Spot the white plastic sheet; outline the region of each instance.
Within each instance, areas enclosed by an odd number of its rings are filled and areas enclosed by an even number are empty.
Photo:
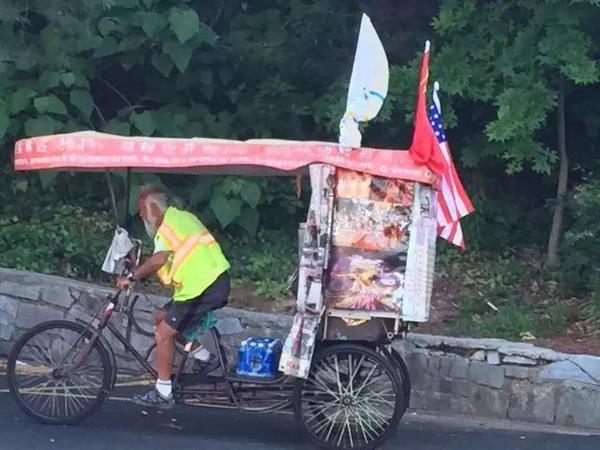
[[[366,122],[377,116],[387,95],[389,80],[389,68],[386,53],[369,17],[363,13],[351,79],[349,85],[346,110],[340,124],[339,144],[344,147],[361,147],[361,135],[357,125],[361,122]]]

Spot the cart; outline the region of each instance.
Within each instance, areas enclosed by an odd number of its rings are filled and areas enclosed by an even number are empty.
[[[408,330],[411,323],[427,321],[435,240],[434,174],[426,167],[415,164],[405,150],[345,149],[333,143],[260,140],[245,142],[203,139],[168,139],[113,136],[90,131],[26,139],[16,143],[14,164],[17,170],[117,170],[163,172],[190,174],[232,174],[266,176],[294,176],[310,174],[312,190],[310,208],[301,234],[298,291],[294,323],[282,349],[278,375],[267,379],[236,375],[234,358],[225,351],[218,332],[210,318],[185,336],[208,333],[219,358],[218,374],[194,376],[183,371],[191,345],[179,348],[179,363],[173,377],[176,401],[187,406],[234,408],[257,413],[292,410],[301,428],[320,447],[330,449],[377,449],[395,429],[409,405],[411,387],[407,366],[392,344]],[[126,316],[139,331],[145,332],[134,319],[140,297],[130,290],[109,297],[99,315],[92,322],[50,321],[35,326],[15,343],[8,360],[8,381],[13,398],[27,414],[44,423],[72,424],[94,414],[113,390],[117,379],[117,362],[106,335],[113,334],[153,378],[157,375],[149,360],[152,349],[138,350],[110,322],[118,314]],[[140,248],[138,244],[126,260],[125,271],[131,270],[139,260]]]

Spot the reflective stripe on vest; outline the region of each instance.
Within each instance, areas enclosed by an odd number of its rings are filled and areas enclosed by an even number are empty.
[[[173,231],[171,227],[165,223],[160,226],[158,231],[162,237],[166,240],[171,250],[176,251],[179,249],[182,243],[177,234]]]
[[[158,233],[166,240],[170,250],[175,251],[170,269],[169,269],[167,263],[156,273],[163,284],[169,285],[173,283],[173,278],[177,271],[185,262],[196,248],[202,245],[212,245],[217,243],[214,237],[208,231],[201,233],[188,236],[183,243],[178,237],[171,227],[163,223],[159,228]]]

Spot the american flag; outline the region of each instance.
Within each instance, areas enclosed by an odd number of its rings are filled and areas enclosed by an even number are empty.
[[[452,159],[441,117],[441,108],[437,92],[439,88],[437,82],[433,91],[433,102],[430,107],[428,117],[447,165],[447,170],[442,174],[440,190],[437,193],[437,202],[438,210],[437,214],[438,230],[438,235],[452,243],[464,249],[465,247],[463,232],[460,223],[460,219],[472,212],[474,209],[469,198],[464,189],[458,175]]]

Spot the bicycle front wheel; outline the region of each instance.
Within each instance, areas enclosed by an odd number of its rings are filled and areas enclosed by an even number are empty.
[[[115,369],[108,350],[98,338],[92,343],[92,331],[77,323],[66,321],[50,321],[38,325],[27,332],[16,342],[9,355],[7,371],[9,389],[14,399],[24,412],[40,422],[54,424],[71,424],[81,421],[96,411],[110,392]]]

